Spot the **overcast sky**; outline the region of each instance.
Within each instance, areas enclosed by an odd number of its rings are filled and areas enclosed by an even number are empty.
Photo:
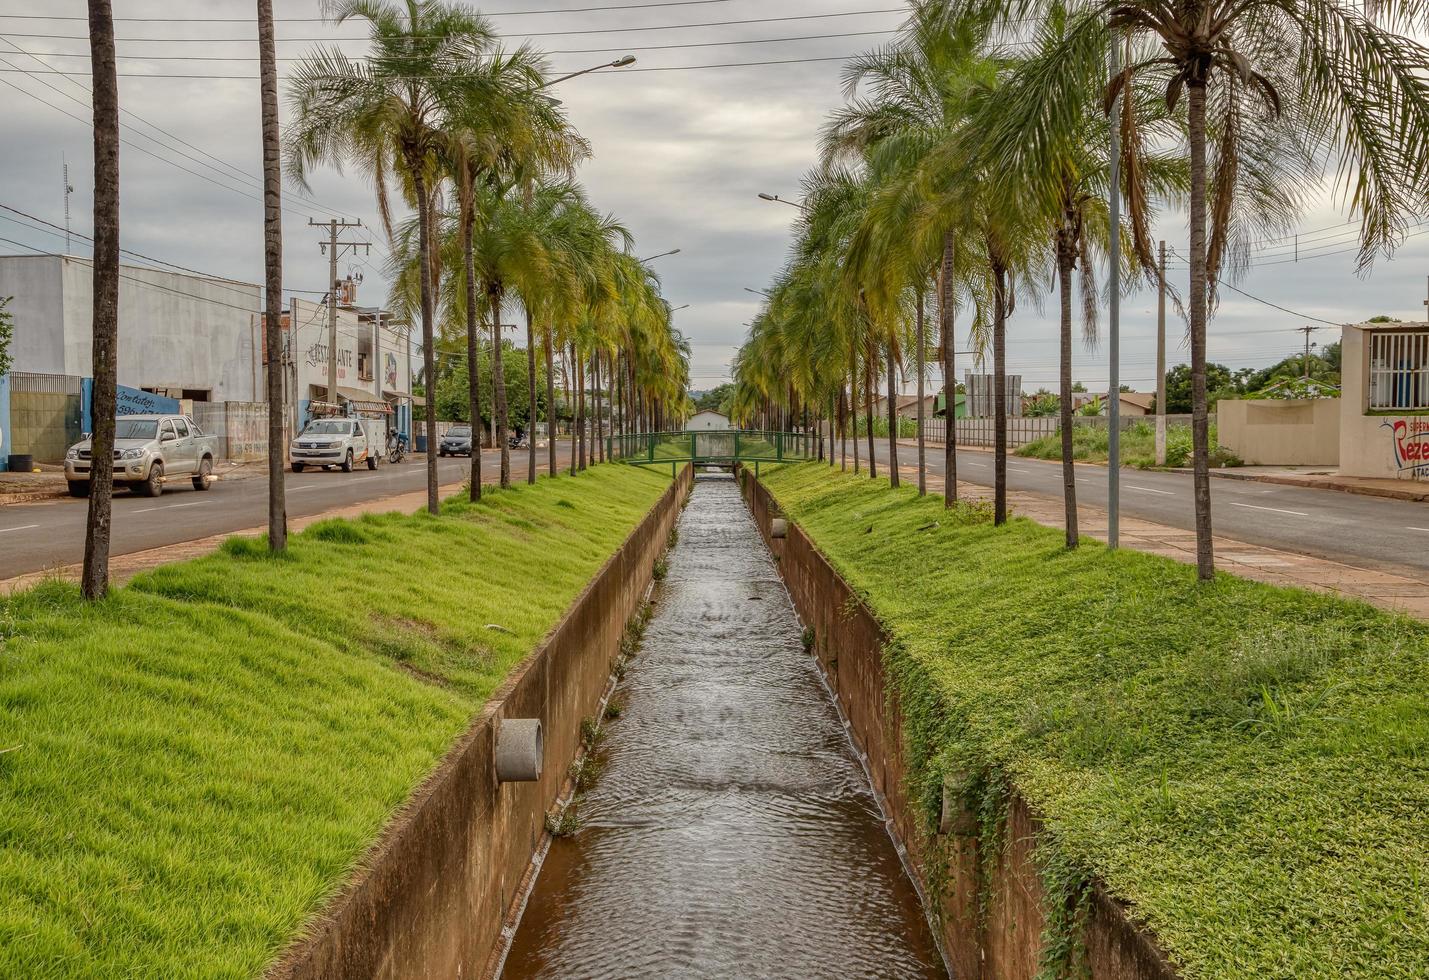
[[[816,162],[816,133],[825,113],[841,100],[840,61],[889,38],[903,18],[896,0],[689,0],[613,7],[619,0],[504,0],[481,7],[514,45],[527,36],[550,52],[554,72],[574,71],[632,52],[636,65],[577,78],[553,89],[596,152],[580,173],[598,207],[615,213],[636,235],[641,256],[681,248],[681,253],[655,262],[672,305],[691,304],[676,320],[694,346],[694,386],[706,389],[728,378],[728,363],[758,305],[745,287],[763,287],[782,264],[795,209],[757,199],[759,190],[796,198],[800,174]],[[201,4],[120,0],[115,4],[125,145],[121,147],[122,246],[195,269],[253,282],[262,282],[259,115],[252,3],[208,0]],[[87,79],[43,71],[87,72],[86,7],[80,0],[11,0],[0,17],[0,79],[4,84],[5,153],[0,158],[0,204],[63,225],[62,160],[70,166],[72,228],[89,235],[92,180]],[[1339,323],[1379,314],[1422,319],[1429,271],[1429,237],[1414,237],[1365,279],[1354,274],[1354,229],[1328,196],[1304,216],[1297,263],[1292,242],[1269,244],[1240,288],[1293,314],[1228,291],[1211,328],[1210,357],[1233,367],[1263,365],[1298,350],[1307,316]],[[285,288],[312,299],[324,290],[327,263],[306,220],[337,215],[376,221],[372,192],[360,176],[318,172],[309,198],[291,190],[285,211]],[[1055,325],[1025,298],[1009,328],[1009,371],[1022,374],[1026,390],[1056,383]],[[365,51],[363,25],[322,25],[316,0],[277,0],[280,72],[322,38],[349,38],[341,46],[353,56]],[[1122,381],[1144,390],[1154,386],[1155,297],[1145,293],[1126,300],[1122,315]],[[0,251],[63,251],[63,241],[2,210]],[[385,299],[384,250],[375,246],[371,255],[342,263],[366,275],[358,301],[375,305]],[[1094,390],[1108,379],[1105,344],[1098,351],[1077,350],[1074,375]],[[1169,364],[1187,359],[1183,325],[1171,322]],[[1160,228],[1170,248],[1184,248],[1185,222],[1177,218]],[[1337,329],[1322,324],[1316,342],[1337,340]],[[145,78],[140,75],[245,76],[236,78]],[[380,228],[366,236],[381,245]],[[78,239],[71,251],[89,254]]]

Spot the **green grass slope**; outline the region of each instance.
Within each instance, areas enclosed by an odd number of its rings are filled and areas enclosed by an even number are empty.
[[[940,500],[808,464],[772,472],[764,479],[785,511],[805,529],[892,632],[888,662],[909,719],[913,790],[932,819],[945,772],[957,778],[974,804],[1010,783],[1045,817],[1056,845],[1044,876],[1057,888],[1095,874],[1146,919],[1189,977],[1429,977],[1429,629],[1358,603],[1226,577],[1198,586],[1192,566],[1090,543],[1069,554],[1058,531],[1020,519],[994,529],[979,510],[945,513]]]
[[[52,582],[0,602],[0,977],[244,977],[255,976],[339,887],[390,816],[428,773],[513,666],[531,651],[668,486],[668,477],[627,466],[600,466],[580,475],[489,494],[480,506],[449,500],[440,517],[392,515],[320,523],[292,538],[288,558],[269,559],[262,541],[234,538],[213,556],[160,568],[91,606],[71,586]]]

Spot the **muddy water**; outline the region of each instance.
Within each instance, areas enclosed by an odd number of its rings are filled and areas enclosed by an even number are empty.
[[[506,978],[825,977],[943,977],[946,973],[913,888],[903,869],[862,770],[801,639],[801,629],[781,581],[732,480],[699,481],[679,524],[679,536],[643,644],[615,695],[625,710],[609,727],[603,750],[605,770],[581,803],[582,829],[553,843],[504,967]]]

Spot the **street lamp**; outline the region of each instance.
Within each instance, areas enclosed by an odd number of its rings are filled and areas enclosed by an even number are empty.
[[[690,304],[686,303],[681,305],[682,306],[675,307],[670,310],[671,313],[676,312],[683,309],[689,308]]]
[[[755,289],[748,287],[743,287],[745,291],[770,298],[771,294],[765,290]]]
[[[681,249],[680,248],[676,248],[669,251],[660,253],[640,260],[642,263],[649,262],[662,257],[674,255],[680,253]]]
[[[773,195],[763,192],[759,192],[757,196],[763,200],[773,202],[782,203],[798,209],[805,212],[808,209],[801,203],[795,202],[782,198],[777,195]]]
[[[627,66],[637,61],[635,56],[627,54],[610,62],[598,65],[562,76],[544,83],[538,88],[545,88],[572,78],[607,68],[619,68]]]

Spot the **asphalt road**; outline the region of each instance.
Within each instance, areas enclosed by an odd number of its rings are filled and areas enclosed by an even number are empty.
[[[1213,477],[1211,484],[1213,529],[1215,534],[1249,543],[1422,578],[1429,569],[1429,503],[1395,500],[1330,490],[1303,488]],[[1194,529],[1192,479],[1189,473],[1121,469],[1121,514],[1187,530]],[[1008,455],[1008,488],[1062,498],[1061,462],[1037,460]],[[1077,468],[1078,502],[1105,509],[1108,499],[1106,466],[1079,464]],[[992,486],[994,457],[989,451],[963,450],[956,456],[960,482]],[[928,444],[928,472],[942,477],[944,470],[944,446]],[[900,467],[916,467],[916,446],[898,445]],[[875,442],[879,461],[887,462],[887,439]]]
[[[170,484],[159,498],[145,498],[120,489],[114,496],[111,554],[116,556],[264,525],[267,519],[267,480],[262,476],[229,480],[218,479],[207,493],[194,491],[187,479]],[[0,507],[0,579],[82,561],[87,503],[84,499],[64,499]],[[395,465],[383,464],[374,472],[361,467],[349,475],[338,470],[286,473],[285,485],[289,518],[298,517],[425,488],[426,460],[418,455]],[[471,464],[465,457],[439,459],[439,482],[444,485],[464,481]],[[483,484],[494,482],[500,453],[490,449],[483,454]],[[525,480],[526,450],[512,453],[513,479]],[[558,449],[558,461],[569,460],[567,446]],[[538,467],[545,464],[545,447],[538,447]]]

